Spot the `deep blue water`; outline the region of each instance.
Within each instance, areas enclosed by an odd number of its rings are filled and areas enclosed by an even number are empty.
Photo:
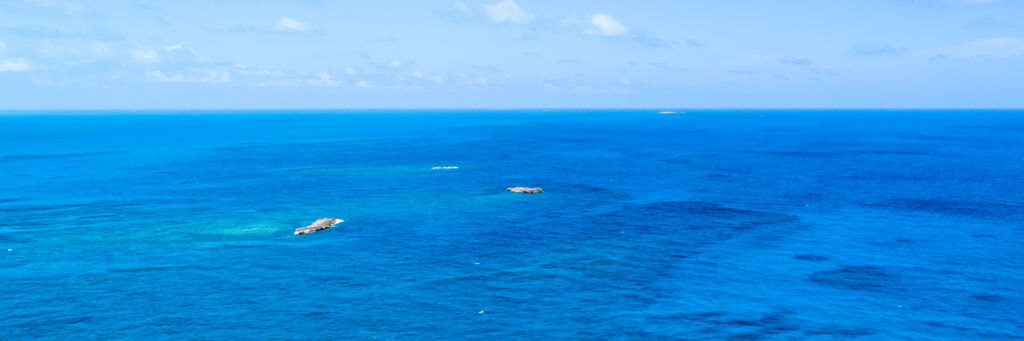
[[[759,111],[689,110],[679,116],[636,111],[456,111],[9,113],[0,119],[0,339],[852,339],[1024,339],[1024,111]],[[346,219],[338,228],[295,237],[291,232],[322,216]],[[543,186],[541,195],[506,193],[506,186]],[[458,170],[430,170],[447,164]]]

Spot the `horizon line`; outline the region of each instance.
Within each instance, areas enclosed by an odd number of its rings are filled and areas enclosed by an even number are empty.
[[[750,110],[754,111],[773,110],[805,111],[812,110],[824,110],[841,111],[856,110],[879,111],[922,111],[926,110],[945,111],[973,110],[986,111],[1024,111],[1024,107],[675,107],[667,106],[665,107],[530,107],[508,108],[464,107],[376,107],[354,108],[78,108],[56,109],[0,109],[0,114],[23,112],[163,112],[171,111],[186,112],[235,111],[284,111],[288,110],[313,112],[320,111],[414,111],[422,110],[431,111],[551,111],[564,110],[587,111],[614,111],[637,110],[665,111],[672,110],[682,111],[689,110],[705,110],[709,111],[724,110]]]

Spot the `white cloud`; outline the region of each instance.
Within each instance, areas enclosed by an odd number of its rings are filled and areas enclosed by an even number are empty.
[[[812,65],[814,64],[812,60],[805,58],[800,58],[788,56],[777,59],[777,63],[783,64],[803,66]]]
[[[362,80],[356,83],[358,87],[364,88],[368,88],[372,86],[372,82],[368,81]]]
[[[142,49],[137,48],[133,49],[130,49],[129,52],[133,60],[139,63],[150,64],[156,63],[160,61],[160,56],[156,51],[148,49]]]
[[[563,19],[560,23],[564,26],[584,26],[585,24],[578,16],[574,15]]]
[[[416,71],[412,73],[412,76],[418,79],[422,79],[423,78],[423,74],[421,72],[417,71]]]
[[[55,10],[64,12],[70,14],[77,14],[83,11],[84,6],[70,3],[71,2],[60,0],[23,0],[22,2],[32,6],[49,10]]]
[[[165,64],[172,64],[182,66],[208,66],[212,64],[227,64],[226,62],[204,54],[185,46],[185,43],[180,43],[173,45],[155,48],[149,47],[135,47],[128,49],[130,59],[136,63],[148,65]]]
[[[341,85],[342,81],[334,79],[332,75],[326,72],[319,72],[315,74],[316,78],[308,83],[315,86],[332,87],[336,87]]]
[[[184,42],[173,45],[169,46],[168,46],[163,49],[168,52],[169,52],[183,48],[185,44]]]
[[[600,13],[591,16],[589,22],[592,26],[588,28],[587,32],[591,34],[599,34],[609,36],[614,36],[626,34],[629,30],[611,15]]]
[[[593,35],[616,36],[624,35],[629,33],[629,29],[611,15],[603,13],[598,13],[583,18],[574,15],[564,19],[560,22],[562,26],[578,27],[582,28],[583,33]]]
[[[0,72],[18,72],[27,71],[30,69],[30,65],[26,61],[22,60],[15,60],[13,61],[7,60],[3,61],[0,61]]]
[[[402,64],[401,62],[396,60],[393,60],[388,63],[388,64],[389,67],[394,68],[398,68],[402,66]]]
[[[145,74],[159,81],[164,82],[179,82],[185,80],[184,76],[180,74],[168,75],[160,71],[150,71]]]
[[[527,23],[533,19],[533,15],[524,11],[512,0],[502,0],[497,3],[483,6],[492,21],[498,23]]]
[[[307,32],[312,30],[312,26],[308,24],[289,17],[281,17],[278,22],[274,28],[275,31],[282,32],[296,33]]]
[[[464,2],[460,1],[457,2],[453,4],[453,6],[456,11],[460,14],[465,17],[469,17],[472,16],[472,11]]]
[[[84,62],[105,59],[112,56],[115,52],[114,48],[110,44],[100,41],[91,41],[85,40],[77,41],[59,40],[43,39],[41,43],[36,50],[40,54],[48,58],[65,58]]]
[[[4,51],[6,48],[6,44],[1,41],[0,42],[0,55],[3,55]]]
[[[978,40],[939,50],[936,55],[952,58],[987,57],[996,58],[1006,58],[1024,55],[1024,39],[1017,37],[997,37],[986,39]]]
[[[168,83],[180,82],[201,83],[214,84],[231,82],[232,78],[230,72],[219,69],[198,69],[194,68],[183,72],[177,72],[169,74],[159,71],[152,71],[146,72],[146,75],[160,82],[170,82]]]
[[[950,2],[959,4],[974,5],[982,5],[993,4],[1002,2],[1002,0],[949,0]]]

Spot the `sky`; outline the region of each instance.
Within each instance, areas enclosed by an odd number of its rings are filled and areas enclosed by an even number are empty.
[[[750,1],[454,0],[380,1],[280,0],[143,1],[0,0],[0,110],[53,109],[522,108],[1024,108],[1024,0],[918,0]]]

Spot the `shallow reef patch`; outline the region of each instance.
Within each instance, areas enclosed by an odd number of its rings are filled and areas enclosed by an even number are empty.
[[[881,267],[866,265],[860,266],[843,266],[837,269],[832,270],[818,271],[811,274],[808,279],[812,282],[855,290],[880,291],[890,288],[892,288],[897,277],[893,272]]]

